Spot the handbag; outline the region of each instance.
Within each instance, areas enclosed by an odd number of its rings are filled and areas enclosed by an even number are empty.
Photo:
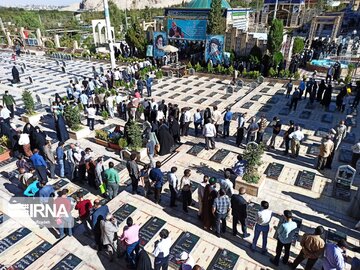
[[[107,193],[106,192],[106,185],[107,184],[104,183],[100,184],[99,189],[101,194]]]

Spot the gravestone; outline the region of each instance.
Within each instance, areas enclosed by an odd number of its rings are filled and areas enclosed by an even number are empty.
[[[274,82],[270,82],[269,84],[268,82],[268,86],[273,86],[271,87],[275,86],[275,83]]]
[[[157,217],[151,217],[141,228],[139,232],[140,244],[140,246],[144,247],[161,229],[165,224],[167,222]]]
[[[25,71],[23,67],[20,67],[20,71],[23,75],[25,72]]]
[[[52,266],[51,270],[63,270],[61,269],[71,270],[75,269],[82,261],[80,258],[71,253],[69,253],[53,267]]]
[[[287,90],[281,89],[279,90],[274,94],[279,95],[284,95],[286,91]]]
[[[251,100],[254,101],[258,101],[261,97],[261,95],[256,95],[252,97]]]
[[[220,149],[209,159],[214,162],[221,163],[226,157],[226,156],[231,152],[225,149]]]
[[[289,108],[285,107],[283,108],[279,111],[279,115],[285,116],[289,115],[290,111]]]
[[[306,119],[306,120],[310,118],[311,114],[311,111],[302,111],[300,115],[299,116],[300,119]]]
[[[322,137],[326,137],[324,136],[328,135],[329,131],[329,128],[318,128],[315,133],[315,136]]]
[[[271,97],[268,101],[269,104],[276,104],[281,100],[277,97],[273,97],[275,96]]]
[[[66,73],[66,69],[63,65],[61,68],[62,73]]]
[[[206,101],[208,100],[206,98],[202,98],[194,102],[197,104],[201,104],[205,102]]]
[[[211,89],[213,87],[217,85],[213,83],[211,84],[210,84],[207,86],[205,87]],[[210,78],[209,79],[210,81]]]
[[[267,88],[262,88],[264,89],[260,90],[260,93],[266,93],[271,89],[269,88],[265,87]]]
[[[186,152],[191,155],[196,156],[204,149],[204,146],[203,145],[199,145],[197,144],[193,146]]]
[[[121,223],[131,215],[136,209],[137,208],[129,204],[125,204],[123,205],[113,213],[113,216],[117,219],[118,223]]]
[[[165,91],[163,91],[157,94],[159,96],[163,96],[167,94],[169,92]]]
[[[208,97],[213,97],[218,93],[216,92],[211,92],[211,93],[206,96]]]
[[[60,180],[53,184],[54,191],[55,190],[59,190],[63,187],[69,183],[69,182],[63,179],[60,179]]]
[[[226,85],[224,85],[220,87],[219,90],[225,90],[226,89]]]
[[[338,157],[340,162],[344,162],[345,163],[350,164],[352,159],[352,150],[348,149],[341,148],[339,152],[339,156]]]
[[[1,174],[3,177],[11,181],[11,182],[16,181],[18,180],[19,174],[18,170],[15,170],[11,171],[2,171]]]
[[[198,95],[199,95],[203,93],[204,92],[206,91],[204,90],[199,90],[197,91],[193,94]]]
[[[256,223],[257,219],[257,212],[261,209],[261,205],[257,203],[252,202],[247,205],[247,220],[246,218],[247,226],[252,229],[253,229]]]
[[[351,201],[351,187],[355,177],[356,171],[355,169],[348,165],[342,165],[344,166],[339,166],[336,175],[335,180],[335,184],[333,190],[333,196],[339,199],[346,201]]]
[[[234,92],[234,88],[231,86],[227,86],[226,89],[226,94],[233,94]]]
[[[0,254],[2,253],[10,247],[14,245],[25,237],[32,232],[27,228],[23,227],[20,228],[10,234],[6,237],[0,240]]]
[[[356,143],[356,137],[355,133],[347,133],[345,138],[344,138],[342,142],[351,144],[352,145]]]
[[[184,92],[185,93],[193,89],[191,88],[186,88],[184,89],[180,92]]]
[[[298,217],[293,217],[292,220],[297,224],[297,228],[295,229],[295,233],[292,240],[292,246],[295,246],[297,239],[298,241],[300,229],[302,224],[302,219],[296,218]],[[282,217],[279,222],[277,227],[278,227],[283,223],[285,222],[285,218]],[[278,238],[277,231],[275,231],[274,238],[276,239]]]
[[[174,94],[168,98],[170,99],[174,99],[178,97],[179,96],[181,95],[178,93],[175,94]]]
[[[305,109],[312,110],[315,108],[315,103],[308,102],[305,107]]]
[[[192,250],[193,250],[200,238],[200,237],[189,232],[182,232],[170,249],[169,260],[171,263],[177,265],[176,263],[176,259],[182,252],[186,252],[190,255]]]
[[[101,65],[100,68],[99,68],[101,73],[104,73],[104,69]]]
[[[90,193],[87,189],[81,188],[75,191],[75,192],[70,195],[70,197],[72,197],[75,201],[77,197],[78,192],[79,193],[83,193],[82,194],[84,197],[88,194]]]
[[[30,75],[28,78],[29,79],[29,83],[32,84],[33,84],[33,79]]]
[[[306,189],[311,190],[315,179],[315,173],[308,171],[304,170],[299,172],[295,183],[296,186],[302,187]]]
[[[324,111],[328,112],[331,112],[332,113],[336,111],[336,105],[333,101],[332,103],[330,103],[329,107]]]
[[[169,86],[169,84],[165,83],[167,84],[162,85],[163,88],[165,88]]]
[[[113,167],[119,172],[124,171],[122,170],[126,169],[126,163],[125,161],[121,161],[115,166]]]
[[[323,123],[329,123],[329,124],[333,123],[333,120],[334,118],[332,114],[323,114],[321,120]]]
[[[229,94],[225,94],[227,95],[224,95],[220,98],[225,100],[231,97],[231,95]]]
[[[343,240],[347,241],[347,237],[346,234],[336,230],[330,229],[329,228],[326,232],[326,242],[328,243],[332,243],[337,244],[338,241]]]
[[[212,102],[209,106],[213,107],[216,106],[217,106],[223,102],[219,100],[215,100],[217,101]]]
[[[230,270],[235,269],[235,266],[240,256],[226,249],[218,249],[218,250],[207,269],[208,270]]]
[[[264,105],[258,110],[261,112],[265,112],[263,113],[269,112],[272,108],[272,106],[268,105]]]
[[[253,104],[253,102],[247,102],[240,107],[242,108],[247,109],[251,109],[250,108]]]
[[[309,147],[308,146],[307,154],[318,156],[320,152],[319,146],[320,148],[320,144],[314,143]]]
[[[60,63],[57,59],[56,61],[56,65],[59,66],[60,64]]]
[[[193,96],[187,96],[181,100],[187,102],[189,100],[193,98]]]
[[[28,267],[40,257],[45,254],[48,250],[50,250],[52,246],[51,244],[47,242],[44,242],[42,243],[32,250],[19,260],[13,264],[9,269],[24,270]]]
[[[269,164],[265,172],[265,173],[269,179],[270,178],[275,180],[279,180],[278,179],[284,167],[284,165],[279,163],[274,162]]]

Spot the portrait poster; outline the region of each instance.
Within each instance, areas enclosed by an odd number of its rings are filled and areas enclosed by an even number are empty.
[[[206,39],[205,54],[205,60],[207,63],[211,61],[213,65],[216,65],[224,63],[223,62],[224,41],[224,36],[222,35],[208,35]]]
[[[153,35],[154,36],[153,40],[154,54],[154,58],[159,59],[157,58],[162,58],[165,54],[164,50],[163,49],[167,44],[167,40],[166,33],[164,32],[154,32]]]
[[[205,20],[190,20],[172,19],[168,19],[167,28],[168,39],[177,39],[198,40],[205,40],[206,38],[207,21]]]

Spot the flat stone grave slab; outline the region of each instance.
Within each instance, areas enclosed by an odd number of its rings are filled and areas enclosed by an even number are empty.
[[[226,156],[231,152],[225,149],[220,149],[209,159],[214,162],[221,163],[226,157]]]
[[[327,128],[318,128],[315,133],[315,136],[322,137],[326,136],[329,132],[329,129]]]
[[[197,183],[199,182],[191,181],[191,191],[192,193],[195,192],[195,191],[199,186],[201,184]]]
[[[205,90],[199,90],[194,93],[195,95],[199,95],[205,92]]]
[[[280,100],[280,98],[276,97],[272,96],[274,97],[271,97],[268,101],[269,104],[277,104]]]
[[[332,114],[323,114],[321,118],[321,121],[324,123],[329,123],[329,124],[333,123],[333,120],[334,118]]]
[[[191,88],[186,88],[181,91],[181,92],[185,93],[193,89]]]
[[[174,99],[178,97],[179,96],[181,95],[178,93],[175,94],[174,94],[168,98],[170,99]]]
[[[224,85],[220,87],[219,90],[225,90],[227,86],[225,85]]]
[[[307,153],[308,154],[318,156],[320,152],[320,148],[319,150],[320,144],[314,143],[309,147],[308,146]]]
[[[254,101],[258,101],[261,97],[261,95],[256,95],[252,97],[251,100]]]
[[[357,125],[356,118],[354,117],[347,117],[345,121],[345,125],[352,127],[356,127]]]
[[[217,100],[213,102],[208,106],[214,107],[212,106],[217,106],[223,102],[221,101]]]
[[[332,113],[336,111],[336,105],[333,101],[331,104],[330,102],[329,108],[328,108],[324,111],[328,112],[331,112]]]
[[[186,97],[181,100],[184,101],[185,101],[185,102],[193,98],[193,96],[186,96]]]
[[[207,97],[213,97],[217,94],[219,93],[216,92],[212,92],[208,94]]]
[[[302,111],[300,115],[299,116],[300,119],[306,119],[306,120],[310,118],[311,114],[311,111]]]
[[[140,244],[140,246],[144,247],[160,230],[165,224],[167,222],[157,217],[152,217],[142,226],[139,232]]]
[[[341,184],[337,183],[336,183],[333,188],[333,192],[332,196],[338,199],[345,201],[351,201],[351,186],[345,186]]]
[[[32,232],[27,228],[23,227],[20,228],[10,234],[6,237],[0,240],[0,254],[2,253],[10,247],[14,245],[25,237]]]
[[[285,107],[283,108],[279,111],[279,115],[281,115],[285,116],[289,115],[290,111],[289,108]]]
[[[266,176],[269,178],[273,179],[278,180],[279,177],[284,167],[284,165],[279,163],[274,162],[269,164],[265,172]]]
[[[231,94],[225,94],[227,95],[223,95],[221,98],[221,99],[225,100],[231,97]]]
[[[113,213],[113,216],[117,219],[118,223],[120,223],[122,222],[130,216],[136,209],[137,208],[129,204],[125,204],[123,205]]]
[[[271,88],[265,87],[267,88],[262,88],[264,89],[260,90],[260,93],[266,93],[271,90],[269,89]]]
[[[281,89],[279,90],[277,90],[275,94],[278,95],[284,95],[286,91],[287,90]]]
[[[114,167],[115,169],[120,172],[125,169],[126,169],[126,162],[122,161],[121,161],[115,166]]]
[[[247,102],[245,103],[240,107],[246,109],[250,109],[250,107],[255,103],[251,102]]]
[[[176,263],[177,262],[176,258],[183,252],[188,252],[186,253],[191,254],[191,252],[199,241],[200,237],[189,232],[182,232],[170,249],[169,260],[172,264],[178,266]]]
[[[261,209],[261,205],[257,203],[253,202],[252,202],[247,205],[247,217],[246,221],[247,223],[247,227],[252,228],[250,229],[254,228],[255,225],[257,221],[257,212]]]
[[[187,85],[192,83],[194,81],[192,80],[185,80],[187,81],[183,82],[183,84]]]
[[[198,87],[204,84],[204,82],[198,82],[200,83],[196,83],[194,86]]]
[[[274,82],[270,82],[269,84],[268,82],[268,86],[273,86],[271,87],[275,86],[275,83]]]
[[[302,224],[302,219],[296,218],[298,217],[293,217],[292,221],[296,222],[297,226],[296,230],[295,228],[295,233],[292,240],[292,246],[295,246],[297,239],[298,241],[300,229]],[[284,224],[285,219],[282,217],[279,222],[277,227],[279,227],[283,222]],[[277,239],[277,231],[275,231],[274,238]]]
[[[51,244],[47,242],[44,242],[42,243],[32,250],[19,260],[13,264],[10,268],[11,269],[13,269],[24,270],[34,262],[40,257],[46,253],[52,246]]]
[[[186,152],[191,155],[196,156],[205,148],[203,145],[199,145],[197,144],[193,146]]]
[[[213,87],[217,85],[214,83],[212,83],[207,86],[205,87],[211,89]]]
[[[19,174],[18,170],[13,170],[11,171],[2,171],[1,174],[3,177],[11,181],[17,180],[19,176]]]
[[[338,241],[343,240],[347,241],[347,237],[346,234],[336,230],[330,229],[329,228],[326,232],[325,239],[326,237],[326,242],[329,243],[329,242],[332,243],[336,244]]]
[[[346,137],[343,140],[343,142],[347,143],[352,144],[352,145],[356,143],[356,137],[355,133],[347,133]]]
[[[179,86],[175,86],[169,89],[170,91],[174,91],[179,88],[181,87]]]
[[[163,84],[162,87],[164,88],[169,86],[171,84]]]
[[[207,269],[208,270],[230,270],[235,269],[236,264],[240,256],[226,249],[218,249],[218,250]]]
[[[339,154],[338,158],[340,162],[344,162],[345,163],[350,164],[350,163],[352,159],[352,150],[348,149],[341,148],[339,152]]]
[[[63,187],[69,183],[69,182],[63,179],[60,179],[60,180],[53,184],[53,188],[56,190],[59,190]]]
[[[83,195],[84,196],[85,196],[90,193],[87,189],[81,188],[75,191],[75,192],[70,195],[70,197],[72,197],[75,201],[77,197],[78,192],[79,193],[82,193]]]
[[[263,105],[259,110],[261,112],[265,112],[263,113],[268,112],[272,109],[272,106],[268,105]]]
[[[206,98],[202,98],[194,102],[197,104],[201,104],[205,102],[206,101],[208,100]]]
[[[315,173],[304,170],[299,172],[297,178],[295,182],[295,185],[306,189],[311,190],[315,179]]]
[[[312,103],[308,102],[305,107],[305,109],[312,110],[315,108],[315,103]]]
[[[82,261],[80,258],[71,253],[69,253],[53,267],[52,266],[51,270],[58,270],[62,269],[71,270],[76,268]]]

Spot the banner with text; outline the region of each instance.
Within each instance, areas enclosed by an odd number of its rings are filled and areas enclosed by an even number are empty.
[[[168,28],[168,37],[171,39],[177,39],[198,40],[205,40],[206,38],[207,20],[188,20],[172,19],[168,19],[167,30]]]

